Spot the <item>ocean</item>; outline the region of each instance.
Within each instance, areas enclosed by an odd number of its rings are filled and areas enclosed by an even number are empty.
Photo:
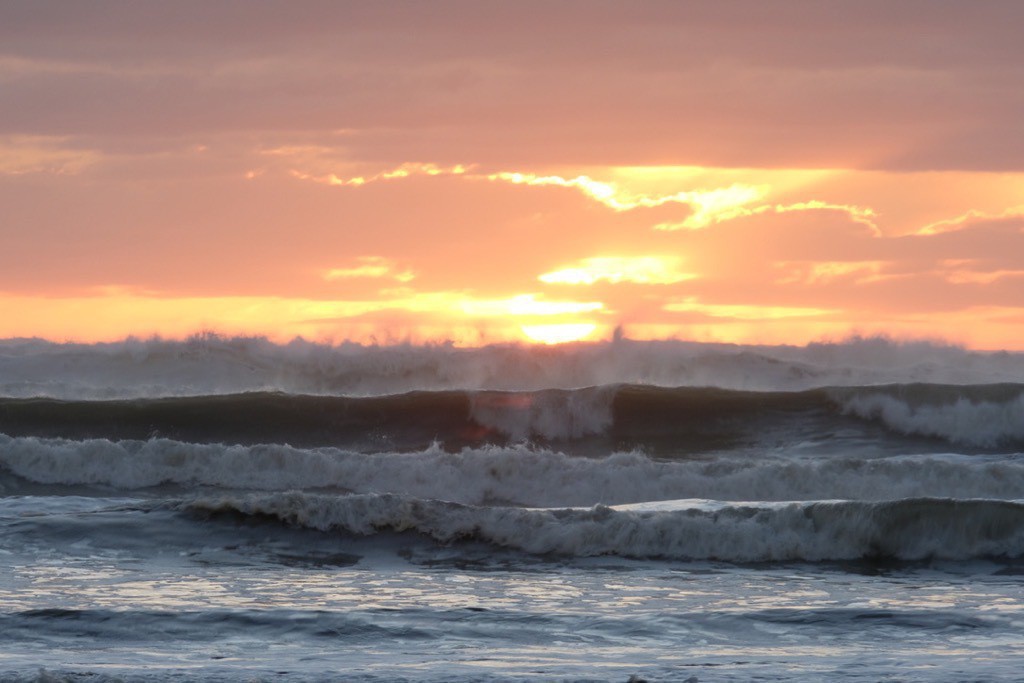
[[[152,339],[90,345],[7,339],[0,346],[0,681],[573,681],[1024,681],[1024,355],[873,338],[778,347],[625,340],[548,347],[324,344],[204,335],[181,341]]]

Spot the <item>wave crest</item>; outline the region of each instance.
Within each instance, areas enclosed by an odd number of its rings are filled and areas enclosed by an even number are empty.
[[[556,451],[518,446],[467,449],[453,454],[435,446],[420,452],[367,454],[331,448],[303,449],[277,445],[239,446],[182,443],[165,439],[115,442],[104,440],[74,441],[0,436],[0,469],[35,484],[65,487],[101,486],[130,491],[162,486],[260,490],[319,489],[361,493],[393,493],[474,504],[507,504],[531,506],[579,506],[693,498],[728,500],[807,500],[835,498],[877,500],[932,496],[967,498],[1014,499],[1024,490],[1024,458],[1010,456],[916,455],[865,459],[857,457],[799,458],[766,454],[709,460],[657,461],[636,452],[618,452],[602,458],[572,457]]]
[[[387,494],[336,496],[294,492],[277,494],[199,499],[181,506],[192,514],[238,513],[254,516],[269,516],[295,526],[327,532],[342,532],[366,536],[384,532],[417,532],[443,544],[472,539],[533,554],[579,557],[610,555],[626,557],[743,562],[852,560],[864,558],[909,560],[938,559],[960,560],[985,557],[1018,557],[1024,554],[1024,504],[1017,502],[973,500],[917,499],[878,503],[844,501],[776,504],[715,504],[699,501],[678,501],[676,509],[617,509],[601,505],[586,509],[530,509],[507,507],[480,507]]]
[[[1007,396],[999,400],[983,400],[963,395],[947,398],[941,402],[915,400],[878,391],[867,391],[848,398],[842,404],[843,413],[878,421],[901,434],[937,437],[952,443],[984,448],[992,448],[1024,440],[1024,395],[1019,387],[1013,387],[1016,396]]]

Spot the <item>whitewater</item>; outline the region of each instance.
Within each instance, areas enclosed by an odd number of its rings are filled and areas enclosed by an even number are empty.
[[[556,346],[338,345],[202,335],[185,340],[135,339],[103,344],[60,344],[28,338],[0,342],[0,680],[23,681],[650,681],[1019,681],[1024,632],[1024,355],[876,338],[776,347],[623,339]]]

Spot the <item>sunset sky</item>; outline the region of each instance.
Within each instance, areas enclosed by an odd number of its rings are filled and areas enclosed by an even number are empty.
[[[676,338],[751,343],[795,343],[882,332],[900,338],[940,338],[982,349],[1024,349],[1024,7],[1020,1],[482,2],[100,2],[12,0],[0,4],[0,336],[92,341],[156,334],[173,338],[204,330],[333,341],[484,343],[608,338],[619,325],[630,338]]]

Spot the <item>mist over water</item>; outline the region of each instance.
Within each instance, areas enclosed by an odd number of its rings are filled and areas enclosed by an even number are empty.
[[[901,342],[878,338],[855,338],[849,341],[798,346],[745,346],[677,341],[638,341],[621,338],[614,341],[550,346],[508,345],[462,348],[449,345],[366,346],[352,343],[333,345],[298,340],[278,345],[263,338],[200,336],[182,340],[139,339],[97,344],[61,344],[34,339],[0,341],[0,395],[11,397],[49,397],[67,399],[138,398],[227,394],[254,391],[279,391],[294,394],[370,396],[404,393],[409,391],[570,389],[616,384],[638,384],[669,387],[710,387],[758,391],[792,391],[819,387],[908,383],[973,384],[1024,382],[1021,353],[979,352],[928,342]]]

